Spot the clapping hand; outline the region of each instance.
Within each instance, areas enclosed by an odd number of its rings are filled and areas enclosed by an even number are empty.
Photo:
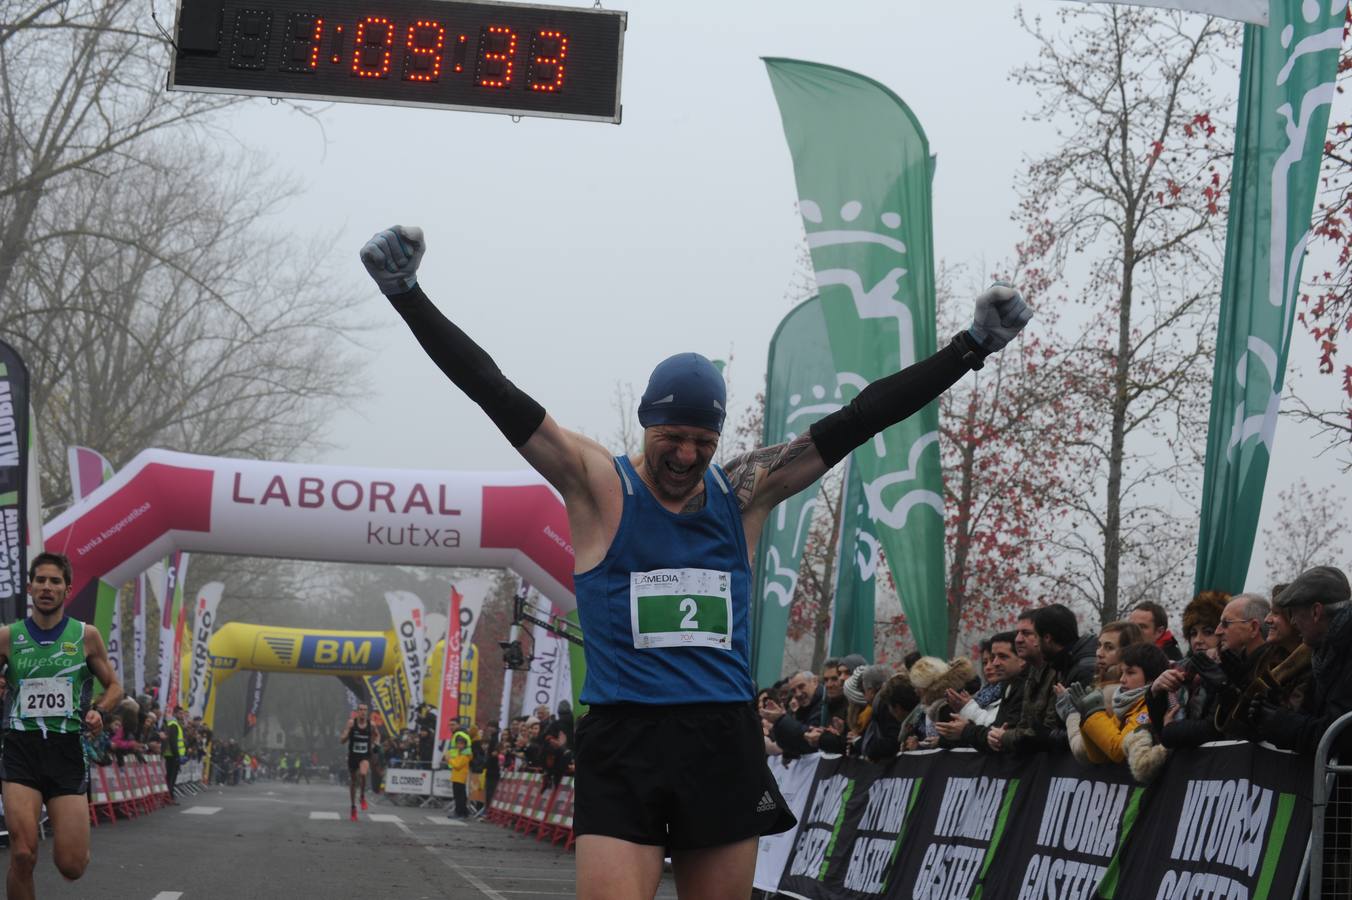
[[[772,699],[766,697],[763,702],[760,711],[761,717],[772,724],[776,723],[785,713],[784,708],[778,703]]]
[[[948,721],[935,723],[935,730],[945,739],[951,741],[959,740],[968,722],[968,720],[960,716],[956,716]]]

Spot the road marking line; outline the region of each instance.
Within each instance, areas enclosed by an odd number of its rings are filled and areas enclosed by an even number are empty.
[[[437,847],[427,846],[428,850],[445,865],[478,890],[482,895],[490,900],[505,900],[505,896],[491,888],[479,878],[461,867],[451,859],[438,853]]]
[[[197,815],[212,815],[221,811],[221,807],[198,806],[194,806],[182,810],[180,814]]]
[[[388,814],[370,814],[368,817],[371,821],[385,823],[389,823],[403,825],[402,819],[398,815]]]
[[[340,820],[340,815],[336,812],[312,811],[309,815],[310,820]]]
[[[454,826],[465,827],[466,823],[462,821],[450,819],[444,816],[426,815],[425,817],[429,823],[441,826]]]
[[[156,894],[151,900],[177,900],[183,896],[183,892],[174,892],[164,891]]]

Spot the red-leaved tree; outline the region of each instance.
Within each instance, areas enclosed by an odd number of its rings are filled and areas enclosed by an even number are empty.
[[[1064,491],[1065,453],[1069,438],[1082,430],[1082,416],[1058,388],[1057,314],[1046,272],[1027,262],[1042,251],[1037,233],[1019,245],[1017,259],[1001,277],[1016,286],[1037,312],[1032,326],[1013,344],[988,359],[983,369],[959,382],[941,397],[940,427],[945,483],[948,584],[948,652],[950,657],[990,634],[1012,627],[1019,612],[1037,598],[1049,575],[1047,544],[1063,511],[1054,502]],[[946,271],[939,278],[940,320],[947,334],[968,322],[971,291],[954,291]]]

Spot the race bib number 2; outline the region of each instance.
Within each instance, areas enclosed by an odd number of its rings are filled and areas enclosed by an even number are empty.
[[[63,677],[29,678],[21,682],[18,701],[21,716],[26,718],[51,717],[69,715],[73,709],[73,688],[71,679]]]
[[[663,569],[631,574],[631,624],[634,647],[638,649],[651,649],[671,647],[706,647],[731,650],[732,609],[730,573],[714,570],[688,569]]]

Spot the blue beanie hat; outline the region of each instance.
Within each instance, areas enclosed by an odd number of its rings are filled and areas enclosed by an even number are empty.
[[[639,422],[644,427],[669,424],[702,427],[721,433],[725,417],[726,389],[722,374],[710,360],[696,353],[682,353],[662,361],[654,370],[638,407]]]

